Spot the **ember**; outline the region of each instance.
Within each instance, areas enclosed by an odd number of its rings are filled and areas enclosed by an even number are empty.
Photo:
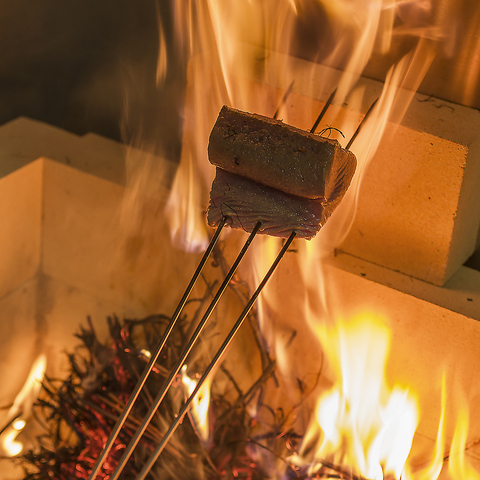
[[[108,319],[111,339],[105,344],[100,343],[91,324],[78,335],[82,343],[76,352],[69,355],[70,375],[65,381],[46,379],[35,414],[45,422],[46,433],[38,438],[40,448],[22,455],[22,463],[27,472],[24,480],[62,480],[87,479],[96,460],[145,363],[144,350],[154,347],[167,322],[166,316],[159,315],[136,321],[130,320],[120,321],[114,317]],[[204,478],[208,479],[227,478],[241,474],[241,478],[251,479],[264,478],[248,453],[248,445],[256,423],[247,412],[247,407],[268,377],[264,377],[252,386],[251,390],[232,400],[213,389],[210,407],[215,417],[212,433],[212,445],[207,450],[190,422],[184,422],[180,431],[169,443],[161,460],[154,468],[151,478],[160,479]],[[109,455],[99,478],[109,478],[115,468],[123,449],[151,402],[151,392],[158,390],[181,348],[188,325],[184,319],[172,340],[168,352],[157,365],[141,397]],[[123,473],[128,478],[134,478],[162,436],[162,430],[171,422],[183,399],[181,380],[168,396],[154,422],[149,426],[132,462],[128,463]],[[237,388],[232,375],[226,375],[233,387]]]
[[[36,410],[37,416],[45,422],[46,433],[38,438],[38,448],[21,456],[26,473],[25,480],[45,480],[53,478],[57,480],[88,479],[96,461],[146,362],[168,324],[169,318],[160,314],[141,320],[119,321],[116,317],[108,318],[110,338],[105,345],[98,340],[90,320],[89,326],[78,335],[82,343],[75,352],[69,355],[70,374],[64,382],[46,378]],[[248,412],[262,407],[258,394],[271,379],[275,363],[271,363],[261,377],[245,393],[240,390],[234,376],[222,366],[221,388],[213,384],[211,394],[205,395],[214,419],[210,428],[200,437],[195,410],[191,422],[183,422],[182,427],[166,446],[165,451],[148,478],[157,479],[187,478],[224,479],[235,477],[253,480],[265,478],[265,474],[250,452],[252,444],[267,449],[274,456],[279,456],[277,438],[282,425],[265,428]],[[168,348],[157,364],[132,412],[104,462],[102,472],[98,478],[110,478],[116,467],[122,453],[152,401],[151,393],[160,389],[183,347],[190,322],[183,316],[169,342]],[[133,459],[123,470],[123,475],[134,478],[162,437],[166,427],[174,421],[183,399],[182,385],[191,383],[183,370],[151,424],[147,428]],[[292,433],[285,432],[280,446],[282,455],[289,451],[286,446]]]

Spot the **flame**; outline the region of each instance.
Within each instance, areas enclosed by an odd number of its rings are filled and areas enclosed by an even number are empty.
[[[15,399],[12,406],[8,412],[4,422],[5,426],[0,435],[0,443],[5,455],[13,457],[19,454],[23,448],[23,444],[15,440],[26,425],[31,413],[34,403],[37,399],[40,391],[46,368],[46,356],[41,354],[34,363],[27,379],[25,383]]]
[[[157,20],[159,35],[159,52],[157,66],[156,76],[156,80],[157,86],[161,86],[164,82],[166,78],[168,65],[167,46],[165,36],[164,29],[162,25],[157,5]]]
[[[477,472],[469,461],[465,454],[469,422],[469,417],[468,410],[464,404],[459,412],[458,419],[450,449],[449,458],[449,465],[448,469],[451,476],[457,480],[480,480],[480,474]]]
[[[251,0],[245,3],[234,0],[179,1],[175,2],[177,42],[188,66],[187,91],[185,100],[182,155],[167,207],[176,245],[195,251],[204,248],[207,239],[204,215],[213,174],[207,158],[208,137],[218,112],[224,103],[259,114],[273,115],[285,90],[294,79],[293,93],[297,101],[302,101],[302,118],[297,118],[294,110],[283,106],[278,117],[301,128],[309,128],[321,109],[318,91],[325,98],[337,87],[334,103],[324,120],[326,126],[333,125],[343,132],[346,138],[333,134],[344,146],[353,134],[369,104],[368,91],[356,85],[372,54],[385,54],[401,36],[416,37],[413,48],[392,64],[375,108],[352,147],[358,161],[357,173],[345,199],[314,241],[297,243],[299,268],[304,282],[304,296],[291,318],[304,318],[322,341],[338,382],[335,389],[321,396],[315,416],[319,422],[309,430],[301,456],[306,456],[312,442],[320,441],[315,447],[316,455],[345,463],[367,478],[376,479],[386,474],[398,477],[410,468],[407,461],[419,415],[416,399],[406,388],[385,386],[384,367],[388,353],[389,333],[384,320],[374,315],[371,322],[362,317],[339,323],[346,331],[324,330],[319,326],[337,316],[331,310],[320,260],[340,245],[353,222],[362,179],[386,131],[392,134],[395,126],[400,123],[435,55],[435,43],[442,35],[430,14],[432,6],[430,1],[360,0],[273,0]],[[283,331],[270,319],[285,317],[274,280],[265,288],[257,306],[263,334],[277,359],[277,367],[287,378],[296,378],[302,362],[286,351]],[[325,30],[330,38],[318,39],[316,60],[324,66],[325,75],[319,75],[318,65],[298,62],[294,55],[300,53],[295,36],[306,22],[311,11],[323,11],[326,24],[317,26],[316,30]],[[253,246],[252,262],[241,273],[254,288],[269,266],[280,244],[277,239],[259,238]],[[436,471],[443,447],[437,449],[434,466],[429,471]],[[415,22],[415,12],[421,12],[425,28]],[[438,444],[443,443],[440,432]]]
[[[307,432],[299,456],[303,463],[311,463],[309,474],[314,474],[316,469],[320,468],[322,460],[351,469],[356,474],[374,480],[390,475],[400,478],[410,451],[419,416],[416,398],[408,389],[397,386],[388,389],[384,371],[389,349],[390,333],[384,318],[370,314],[360,314],[348,321],[338,320],[334,326],[318,325],[316,330],[334,375],[334,386],[320,396],[315,410],[314,421]]]
[[[316,99],[325,98],[337,87],[337,94],[322,127],[332,125],[344,133],[345,139],[333,130],[332,135],[345,146],[372,100],[358,81],[372,56],[389,54],[393,60],[376,106],[352,147],[358,161],[357,172],[347,195],[315,240],[296,244],[304,294],[292,318],[302,318],[320,339],[334,374],[335,385],[320,397],[314,415],[316,422],[310,426],[302,450],[295,461],[315,469],[319,459],[342,463],[371,480],[388,476],[430,480],[438,477],[442,468],[445,438],[445,392],[442,393],[442,411],[433,456],[427,467],[415,470],[409,463],[409,455],[420,414],[414,394],[402,386],[388,387],[384,370],[388,355],[390,338],[386,320],[374,314],[357,316],[348,321],[339,319],[331,307],[332,293],[327,288],[321,260],[341,244],[353,222],[362,181],[380,142],[400,124],[441,43],[449,43],[449,38],[436,18],[432,0],[259,0],[172,0],[176,38],[173,46],[167,46],[165,32],[159,20],[159,56],[156,83],[163,86],[174,68],[185,70],[187,87],[182,115],[182,151],[165,210],[169,220],[173,244],[188,251],[202,251],[208,242],[205,214],[214,169],[208,164],[207,151],[209,133],[223,103],[258,114],[273,115],[286,88],[294,80],[293,94],[302,107],[302,116],[286,106],[281,109],[279,118],[301,128],[308,129],[323,105]],[[272,314],[279,318],[285,315],[277,294],[273,281],[265,289],[257,307],[263,333],[283,375],[295,378],[300,360],[288,354],[278,333],[278,325],[271,322]],[[253,246],[252,262],[242,274],[254,288],[278,250],[278,239],[260,238]],[[203,429],[202,438],[208,438],[208,389],[204,387],[191,412],[192,424]],[[296,35],[317,16],[310,13],[322,13],[323,23],[312,27],[312,31],[327,33],[302,43],[316,62],[300,62],[297,57],[304,57]],[[160,181],[154,174],[143,175],[139,191],[154,191]],[[407,39],[402,57],[392,52],[392,45]],[[182,378],[190,393],[197,383],[182,370]],[[476,77],[471,76],[466,83],[473,84]]]
[[[284,92],[290,83],[301,76],[302,82],[295,82],[294,93],[312,98],[311,102],[304,105],[305,118],[320,107],[314,99],[321,94],[326,97],[337,87],[335,105],[356,103],[351,95],[372,54],[387,54],[394,40],[416,38],[417,42],[411,53],[397,63],[390,73],[375,116],[356,143],[353,151],[361,158],[359,172],[363,172],[381,137],[387,122],[399,122],[412,97],[434,56],[435,42],[445,36],[435,21],[430,0],[397,1],[393,0],[252,0],[241,2],[234,0],[172,0],[171,10],[174,35],[166,36],[166,19],[158,15],[159,35],[159,49],[156,78],[158,87],[170,93],[168,79],[179,84],[185,76],[187,85],[183,103],[183,111],[179,111],[182,145],[180,158],[166,158],[179,163],[165,207],[173,244],[188,251],[198,252],[204,250],[208,241],[208,230],[205,224],[205,212],[214,171],[207,160],[207,146],[210,131],[222,105],[226,104],[255,113],[273,115]],[[127,185],[137,187],[132,189],[132,196],[138,201],[139,192],[154,192],[161,183],[162,171],[148,163],[138,171],[127,166]],[[355,115],[348,118],[331,118],[330,124],[350,135],[358,122]],[[302,48],[327,69],[320,73],[315,62],[299,67],[297,56],[303,54]],[[304,25],[315,32],[314,38],[300,42]],[[170,146],[169,128],[163,139],[160,130],[158,143]],[[289,122],[290,110],[283,107],[280,117]],[[160,145],[160,155],[172,155]],[[321,24],[313,26],[311,18],[318,18]],[[399,93],[401,88],[409,89],[411,95]],[[351,212],[343,223],[351,223]],[[177,118],[172,118],[169,123],[177,124]],[[296,124],[304,129],[312,126]]]
[[[200,389],[193,400],[189,414],[192,424],[200,437],[205,443],[209,441],[209,415],[210,393],[210,382],[208,377]],[[182,381],[187,391],[189,397],[192,394],[198,382],[187,375],[187,365],[183,365],[181,372],[182,377]]]
[[[442,383],[441,404],[442,404],[440,417],[438,431],[433,451],[432,459],[424,466],[415,469],[407,468],[404,477],[405,475],[406,480],[412,479],[417,480],[434,480],[439,477],[443,467],[445,444],[445,428],[446,406],[447,401],[446,394],[446,378],[443,374]]]
[[[415,394],[408,388],[396,385],[390,388],[385,373],[389,350],[390,332],[387,321],[380,316],[369,313],[353,316],[350,320],[338,319],[334,325],[317,324],[315,330],[329,363],[333,378],[332,387],[321,392],[298,454],[292,455],[289,460],[295,468],[300,468],[312,479],[325,468],[346,471],[351,475],[371,479],[435,480],[440,477],[446,459],[448,458],[448,470],[452,478],[477,480],[480,476],[466,456],[469,418],[465,400],[459,410],[449,455],[445,457],[447,398],[446,375],[442,377],[441,400],[441,411],[436,438],[430,458],[419,466],[411,454],[412,446],[421,414]]]

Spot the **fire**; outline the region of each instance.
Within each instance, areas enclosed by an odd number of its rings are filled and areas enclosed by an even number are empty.
[[[8,412],[4,422],[5,426],[0,435],[0,441],[1,447],[5,455],[13,457],[19,454],[23,448],[23,444],[15,439],[25,427],[30,416],[34,403],[37,399],[41,388],[41,383],[44,377],[46,366],[46,356],[41,354],[34,363],[27,379],[24,385],[16,397],[11,407]]]
[[[371,480],[393,479],[418,480],[437,480],[443,472],[444,463],[448,460],[448,471],[451,477],[457,479],[479,479],[480,475],[466,456],[469,413],[465,403],[460,407],[448,456],[446,453],[446,423],[447,399],[445,374],[442,381],[441,408],[437,435],[429,458],[419,465],[412,453],[412,446],[422,414],[419,407],[416,395],[411,388],[395,384],[391,388],[385,374],[391,338],[387,320],[377,315],[369,313],[357,315],[348,320],[337,319],[334,325],[318,324],[315,330],[326,356],[333,380],[331,388],[323,390],[319,396],[309,425],[298,452],[290,457],[291,465],[313,479],[327,470],[335,470],[353,478],[359,477]]]
[[[210,392],[210,381],[207,379],[193,400],[189,414],[192,424],[196,430],[203,442],[207,443],[209,439],[209,414]],[[181,371],[182,381],[187,390],[188,396],[192,394],[198,382],[187,375],[187,365],[184,365]]]
[[[318,114],[321,107],[312,99],[327,95],[337,88],[335,104],[361,105],[364,93],[355,86],[373,53],[384,54],[388,52],[394,38],[417,37],[416,46],[392,70],[381,100],[382,105],[375,113],[376,118],[356,142],[354,153],[360,158],[357,184],[382,135],[386,122],[399,122],[431,62],[435,51],[435,41],[442,38],[442,33],[434,22],[422,29],[411,20],[415,12],[421,12],[423,20],[431,18],[431,1],[397,2],[393,0],[368,1],[364,0],[330,2],[322,0],[256,0],[240,2],[233,0],[171,0],[175,35],[172,45],[168,46],[163,24],[159,20],[159,53],[157,67],[157,84],[160,89],[174,70],[185,71],[187,83],[183,111],[179,112],[182,129],[182,148],[179,167],[176,172],[165,207],[173,244],[186,250],[196,252],[203,251],[209,239],[205,223],[205,211],[214,171],[206,156],[209,133],[223,103],[258,114],[273,115],[287,86],[294,80],[293,94],[310,97],[312,101],[304,106],[304,118]],[[134,160],[127,157],[128,183],[136,202],[140,202],[137,192],[156,192],[162,176],[159,159],[145,159],[145,168],[137,170],[130,165]],[[295,56],[299,50],[297,36],[305,23],[311,23],[310,14],[316,14],[323,23],[317,29],[328,33],[329,38],[315,39],[318,59],[325,68],[319,69],[317,63],[299,64]],[[349,136],[358,124],[358,115],[344,115],[339,109],[327,122]],[[288,108],[282,108],[279,118],[302,128],[311,128],[308,124],[298,124]],[[341,144],[349,141],[339,137]],[[314,45],[305,45],[310,51]]]
[[[467,408],[464,405],[459,413],[459,417],[450,449],[449,460],[449,472],[452,478],[459,480],[480,480],[480,475],[473,467],[471,463],[465,455],[465,451],[467,442],[468,424],[469,417]]]
[[[385,320],[375,315],[361,314],[348,321],[340,320],[330,327],[323,325],[317,327],[317,332],[334,376],[334,384],[330,390],[322,393],[318,400],[312,422],[306,434],[297,461],[310,463],[309,475],[314,475],[322,465],[321,460],[350,469],[357,475],[374,480],[390,475],[399,479],[410,451],[419,416],[416,398],[408,389],[397,386],[388,389],[384,371],[388,353],[390,334]]]
[[[273,282],[264,290],[258,309],[262,331],[284,377],[294,378],[305,362],[284,349],[285,342],[279,333],[279,320],[288,315],[315,332],[322,345],[331,368],[334,384],[320,395],[299,454],[291,459],[298,467],[307,467],[311,476],[321,467],[321,461],[337,464],[371,480],[387,477],[421,480],[434,480],[442,469],[445,445],[445,390],[442,395],[442,410],[433,454],[426,467],[412,464],[411,449],[421,414],[415,393],[404,385],[389,386],[385,373],[391,339],[388,322],[377,314],[359,315],[348,320],[338,320],[338,312],[331,308],[336,299],[324,275],[322,260],[341,244],[353,222],[362,180],[381,140],[399,124],[442,43],[448,43],[447,36],[436,19],[434,1],[361,0],[252,0],[241,2],[237,0],[172,0],[177,49],[167,48],[164,32],[161,28],[157,81],[160,87],[177,61],[187,72],[187,88],[182,116],[182,153],[166,207],[174,246],[190,251],[203,251],[208,239],[204,216],[214,169],[209,165],[206,152],[210,130],[223,103],[258,114],[273,115],[285,90],[295,80],[292,96],[301,104],[301,113],[284,105],[279,115],[284,121],[305,129],[309,128],[324,104],[317,99],[326,98],[337,87],[336,97],[322,127],[335,125],[344,135],[332,130],[331,135],[345,146],[366,110],[368,94],[358,81],[373,54],[391,53],[391,45],[407,37],[408,49],[391,64],[376,106],[352,147],[358,161],[358,169],[347,196],[315,240],[296,244],[298,266],[303,288],[302,296],[293,312],[283,306]],[[319,11],[324,15],[324,23],[315,27],[315,31],[325,30],[328,35],[309,49],[316,48],[315,62],[299,61],[295,36],[309,20],[309,13]],[[276,239],[260,238],[254,246],[253,261],[242,274],[255,287],[279,247]],[[192,421],[205,441],[208,437],[208,388],[204,387],[191,411]],[[457,451],[465,449],[467,421],[463,413],[451,447]],[[471,476],[464,456],[451,454],[451,467],[456,475]],[[141,184],[141,191],[154,191],[159,179],[147,174],[141,180],[154,183],[153,189]],[[190,393],[197,383],[182,370],[182,379]]]

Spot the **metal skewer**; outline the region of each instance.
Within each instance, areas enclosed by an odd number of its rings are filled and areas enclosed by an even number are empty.
[[[245,255],[254,238],[261,226],[261,222],[258,222],[249,236],[216,294],[198,325],[176,364],[162,388],[155,399],[151,407],[131,440],[110,479],[111,480],[117,480],[119,476],[122,472],[127,462],[155,414],[179,371],[183,365],[205,326],[210,316],[228,285],[233,277],[241,261]]]
[[[293,88],[294,83],[294,79],[290,84],[280,102],[273,116],[274,119],[277,119],[281,109],[285,104]]]
[[[261,226],[261,222],[258,222],[243,247],[185,348],[176,364],[135,434],[131,440],[110,479],[117,480],[141,438],[158,409],[170,387],[197,341],[208,320],[232,278]],[[190,294],[218,239],[227,219],[224,217],[218,227],[171,320],[165,332],[134,390],[125,409],[116,424],[107,442],[90,475],[89,480],[95,479],[116,439],[157,360],[168,338],[171,333]],[[165,434],[162,440],[141,471],[136,480],[143,480],[149,472],[190,407],[191,403],[208,376],[218,363],[243,323],[248,314],[263,288],[294,239],[297,234],[293,231],[245,308],[210,364],[198,382],[194,390],[185,403],[173,423]],[[313,133],[333,101],[336,89],[330,96],[311,130]],[[377,101],[377,99],[370,107],[357,129],[348,143],[346,149],[351,146]],[[293,84],[293,81],[282,100],[286,100]]]
[[[90,472],[89,480],[95,479],[122,428],[149,376],[183,309],[189,296],[193,289],[219,238],[221,232],[226,222],[226,216],[221,221],[187,287],[156,349],[152,355],[126,405],[122,413],[116,423],[111,433],[101,454],[97,460],[91,473]]]
[[[313,134],[318,126],[321,120],[324,116],[326,113],[334,98],[337,91],[337,89],[335,89],[331,94],[328,99],[310,131]]]
[[[264,287],[293,241],[296,235],[294,230],[290,235],[268,271],[247,304],[226,338],[209,365],[199,380],[195,388],[177,415],[175,420],[171,425],[154,452],[147,461],[136,480],[144,480],[158,458],[190,407],[191,403],[199,391],[208,376],[220,361],[224,353],[237,333]]]
[[[227,218],[223,217],[193,276],[168,325],[167,328],[150,360],[137,383],[134,390],[131,395],[125,408],[116,423],[107,441],[87,480],[95,480],[113,445],[133,408],[135,403],[143,388],[170,335],[171,334],[191,292],[216,244]],[[294,81],[292,81],[281,100],[273,118],[276,118],[280,110],[286,102],[293,88]],[[164,389],[163,397],[173,381],[174,374],[171,381],[167,381]],[[112,480],[116,478],[123,468],[117,467]],[[141,424],[141,428],[146,429],[151,420],[151,418],[145,425]],[[125,464],[132,452],[127,450],[128,456],[124,462]],[[259,224],[256,225],[255,232],[259,229]],[[225,289],[228,282],[224,281]],[[216,300],[218,302],[221,293]],[[142,432],[139,437],[144,433]]]
[[[293,241],[296,235],[294,230],[287,240],[266,274],[249,301],[212,360],[199,380],[193,391],[190,395],[165,434],[158,446],[149,458],[139,474],[135,480],[144,480],[157,460],[189,409],[193,400],[198,393],[208,376],[221,360],[224,353],[239,330],[258,297]],[[357,137],[368,116],[369,116],[378,100],[377,98],[370,107],[348,143],[346,149],[349,148]],[[313,133],[332,102],[336,92],[336,89],[329,98],[311,131]],[[111,480],[115,480],[114,476]]]
[[[357,137],[361,129],[365,123],[367,119],[371,113],[378,100],[378,97],[371,105],[363,118],[357,128],[350,140],[346,146],[345,149],[349,149]]]

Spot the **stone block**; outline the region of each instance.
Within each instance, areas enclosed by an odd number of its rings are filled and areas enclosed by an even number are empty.
[[[80,142],[80,137],[59,128],[51,126],[39,121],[23,117],[18,118],[0,126],[0,178],[31,162],[42,156],[45,156],[60,162],[67,163],[72,161],[72,154],[76,149]]]
[[[382,141],[359,181],[358,193],[353,190],[347,194],[337,213],[329,221],[328,230],[345,228],[341,221],[346,218],[350,228],[346,237],[337,247],[341,250],[369,261],[437,285],[443,285],[475,251],[480,221],[480,145],[475,132],[461,132],[458,141],[451,141],[452,134],[445,138],[423,131],[416,130],[408,126],[388,124]],[[315,120],[315,112],[320,112],[323,104],[305,97],[293,94],[285,113],[289,120],[305,129]],[[341,129],[346,138],[350,138],[362,118],[358,113],[338,106],[331,106],[319,129],[331,124]],[[428,104],[422,108],[436,116],[443,129],[430,127],[425,123],[415,125],[445,135],[444,122],[434,105]],[[336,217],[342,217],[337,226],[333,226]],[[339,134],[334,132],[340,142],[344,141]],[[351,149],[355,153],[355,142]]]
[[[88,134],[82,137],[33,119],[21,117],[0,126],[0,178],[33,161],[40,157],[47,157],[56,161],[83,171],[120,184],[125,183],[125,164],[123,146],[117,142],[94,134]]]
[[[131,314],[135,318],[135,311],[121,311],[119,306],[80,290],[70,285],[55,280],[39,273],[12,292],[0,299],[0,380],[2,385],[0,402],[2,406],[11,404],[27,379],[31,366],[40,353],[46,354],[47,371],[50,378],[66,378],[68,374],[66,356],[67,352],[72,353],[79,342],[75,334],[79,332],[81,325],[86,326],[86,316],[90,315],[96,332],[99,338],[107,338],[107,316],[117,313],[121,316]],[[31,416],[27,421],[27,426],[17,439],[23,443],[25,448],[33,448],[33,439],[44,432]],[[18,480],[24,478],[23,470],[9,459],[0,459],[1,479]],[[0,426],[5,416],[6,410],[1,410],[0,415]]]
[[[443,285],[473,253],[476,247],[480,223],[480,151],[479,141],[480,113],[476,110],[415,93],[400,125],[388,124],[378,150],[365,170],[359,185],[358,195],[347,195],[338,211],[355,212],[348,237],[338,247],[348,253],[437,285]],[[275,69],[271,65],[288,65],[288,71],[295,72],[293,89],[279,117],[300,128],[310,129],[329,95],[338,84],[342,72],[300,59],[272,52],[265,60],[258,60],[265,68],[252,70],[256,75],[266,70],[271,73],[264,88],[278,88],[278,99],[292,81],[281,69]],[[383,86],[381,82],[360,78],[355,85],[355,91],[347,97],[342,105],[333,103],[316,131],[332,126],[342,130],[344,137],[334,130],[327,133],[345,145],[371,103],[380,96]],[[357,154],[361,135],[352,146],[352,151]],[[408,92],[400,90],[399,94],[409,96]],[[335,214],[328,222],[334,222]],[[262,81],[260,77],[250,79]]]
[[[465,146],[399,125],[393,137],[382,142],[360,181],[357,206],[353,223],[346,238],[339,247],[343,251],[378,264],[437,285],[443,285],[474,252],[480,217],[480,198],[477,193],[480,183],[480,153],[476,145]]]
[[[0,230],[0,244],[2,252],[2,259],[0,263],[0,298],[13,291],[20,285],[35,275],[39,267],[41,255],[42,204],[43,184],[43,166],[40,161],[20,169],[0,180],[0,222],[2,226]]]
[[[137,304],[139,314],[155,311],[160,305],[172,311],[196,265],[199,255],[190,255],[170,245],[168,225],[163,210],[164,205],[156,200],[135,197],[141,206],[133,218],[128,215],[122,216],[124,195],[131,200],[130,193],[114,183],[43,158],[45,168],[43,252],[43,271],[54,278],[116,303],[119,307]],[[168,297],[162,296],[162,291],[167,285]]]
[[[391,343],[386,372],[387,384],[407,386],[417,395],[421,414],[417,435],[424,437],[431,447],[436,437],[440,413],[441,377],[445,371],[447,395],[446,430],[447,448],[452,437],[457,418],[460,396],[465,395],[470,412],[470,429],[467,441],[477,440],[480,435],[480,417],[476,406],[480,397],[480,375],[474,366],[478,363],[478,344],[480,340],[480,273],[462,266],[445,287],[436,286],[404,275],[345,254],[328,259],[321,268],[310,267],[307,286],[296,262],[296,254],[292,252],[282,262],[267,288],[262,308],[268,315],[267,329],[279,333],[272,348],[281,361],[297,379],[314,378],[314,373],[321,368],[323,377],[329,378],[329,369],[322,357],[322,349],[308,325],[312,322],[324,323],[327,317],[348,319],[359,312],[382,316],[391,332]],[[289,399],[294,404],[298,401],[293,392],[299,392],[298,387],[282,392],[277,391],[273,393],[288,404]],[[302,250],[299,243],[292,248]],[[294,341],[289,340],[294,333]]]
[[[44,330],[42,323],[37,315],[37,304],[38,282],[34,279],[30,279],[14,290],[0,298],[0,337],[1,341],[0,356],[1,406],[10,405],[23,385],[36,358],[41,352]],[[6,414],[6,410],[1,409],[0,414],[0,423]]]
[[[78,342],[74,335],[90,314],[99,338],[105,339],[107,332],[106,316],[116,314],[121,318],[141,318],[154,313],[172,313],[198,261],[199,255],[188,255],[171,247],[163,213],[163,205],[150,199],[142,202],[141,218],[132,219],[132,223],[122,221],[120,215],[125,193],[124,187],[46,158],[31,162],[0,179],[0,216],[3,226],[0,237],[3,259],[0,271],[0,377],[2,384],[1,405],[10,405],[26,379],[31,365],[40,352],[47,355],[47,372],[52,377],[62,378],[66,375],[65,351],[71,351]],[[4,473],[13,479],[21,478],[6,460]],[[29,432],[22,434],[28,445]]]
[[[120,310],[136,304],[138,315],[150,313],[160,305],[173,310],[199,259],[199,255],[190,255],[171,246],[167,221],[163,212],[164,204],[155,199],[137,199],[142,206],[135,217],[122,216],[125,196],[132,199],[122,186],[45,158],[41,158],[0,179],[0,217],[4,226],[0,233],[0,240],[4,255],[0,271],[0,297],[17,288],[26,281],[41,273],[116,304]],[[162,298],[161,291],[168,284],[169,295]],[[173,291],[172,283],[178,287]]]
[[[121,185],[125,185],[125,156],[126,146],[121,143],[93,133],[88,133],[81,137],[80,147],[76,154],[77,157],[82,157],[85,165],[84,171],[110,181]]]

